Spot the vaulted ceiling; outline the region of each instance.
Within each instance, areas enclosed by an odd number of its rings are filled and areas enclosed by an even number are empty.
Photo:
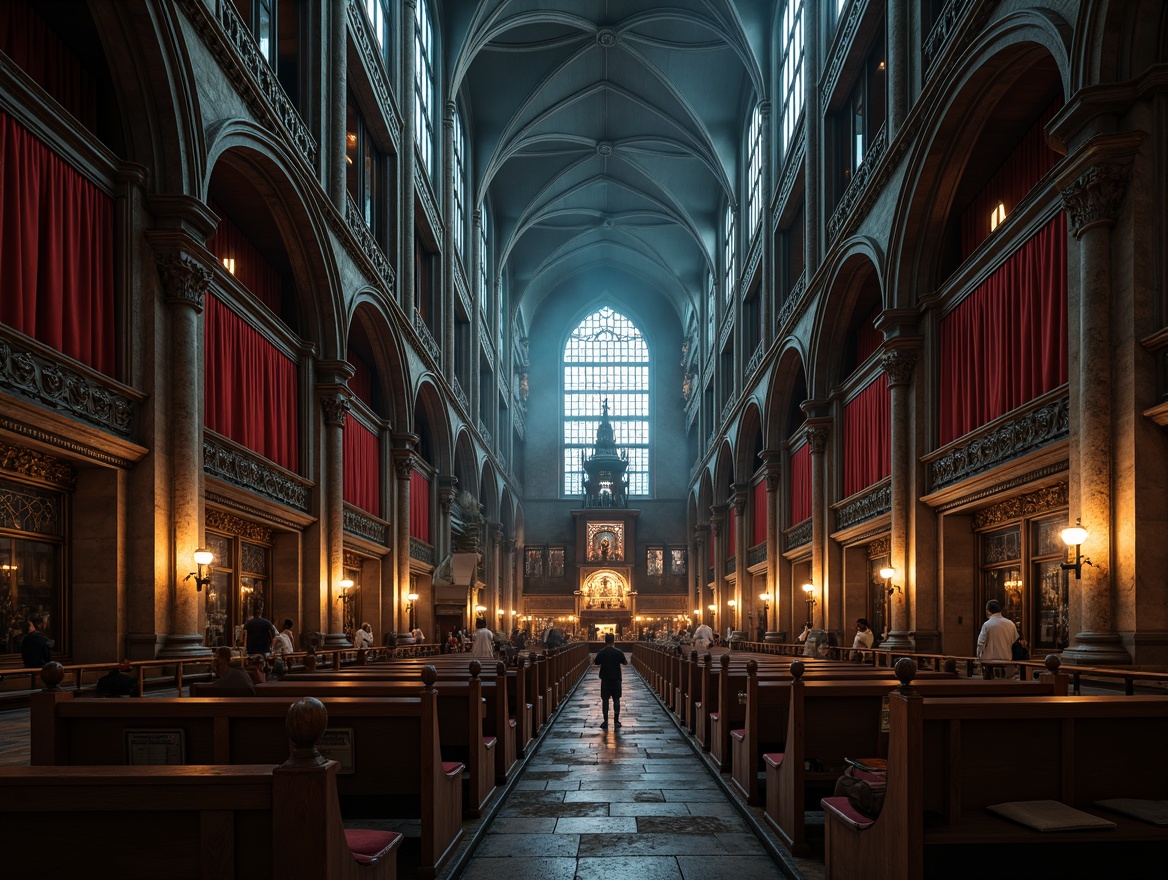
[[[667,4],[642,0],[456,0],[443,10],[448,81],[458,95],[473,158],[471,204],[486,197],[492,209],[494,249],[509,280],[513,306],[529,318],[547,295],[593,275],[610,285],[625,285],[628,295],[663,295],[683,318],[705,286],[707,272],[716,265],[720,210],[738,175],[743,127],[760,92],[773,0],[672,0]]]

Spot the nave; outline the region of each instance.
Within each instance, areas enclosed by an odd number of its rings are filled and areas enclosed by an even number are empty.
[[[463,880],[484,880],[495,877],[535,876],[543,880],[756,880],[786,876],[821,878],[823,864],[782,854],[762,829],[761,812],[738,803],[631,665],[624,676],[620,729],[601,730],[600,682],[591,669],[563,704],[512,788],[508,791],[459,876]]]

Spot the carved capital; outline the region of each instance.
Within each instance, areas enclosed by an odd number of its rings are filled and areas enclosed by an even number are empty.
[[[764,123],[770,118],[772,110],[772,105],[770,100],[762,100],[759,104],[760,117]]]
[[[881,365],[887,377],[889,386],[907,385],[911,383],[912,376],[916,361],[916,353],[911,350],[896,348],[884,353],[881,360]]]
[[[346,418],[351,409],[350,396],[346,393],[331,389],[320,394],[320,401],[326,424],[339,426],[343,427]]]
[[[1098,165],[1090,168],[1062,193],[1063,206],[1069,215],[1072,233],[1078,238],[1089,228],[1097,224],[1114,225],[1132,171],[1129,165]]]
[[[394,462],[394,466],[399,480],[408,481],[414,470],[414,458],[412,453],[395,455]]]
[[[807,440],[812,454],[822,454],[826,449],[829,437],[829,428],[825,425],[809,426],[806,430]]]
[[[156,260],[163,283],[165,301],[168,303],[191,306],[198,314],[203,310],[205,295],[211,281],[211,272],[199,261],[189,254],[178,252],[171,252],[160,255]]]
[[[730,505],[734,514],[740,516],[744,513],[749,493],[749,487],[744,484],[734,484],[732,487],[732,494],[730,500]]]
[[[775,492],[778,490],[780,483],[780,474],[776,471],[768,470],[765,477],[766,483],[766,492],[771,493]]]

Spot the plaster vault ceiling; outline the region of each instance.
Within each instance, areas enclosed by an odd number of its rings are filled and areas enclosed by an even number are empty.
[[[472,155],[471,204],[487,199],[493,213],[492,243],[516,307],[529,319],[547,296],[578,286],[598,285],[633,298],[656,295],[666,298],[682,320],[705,287],[707,271],[716,265],[721,207],[737,176],[742,129],[759,94],[759,55],[773,7],[771,0],[675,0],[667,5],[643,0],[484,0],[446,4],[443,23],[450,84],[458,95]]]

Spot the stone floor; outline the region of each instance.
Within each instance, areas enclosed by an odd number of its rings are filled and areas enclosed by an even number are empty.
[[[753,831],[758,821],[736,803],[643,681],[629,667],[625,674],[621,729],[602,730],[598,679],[589,673],[566,701],[483,834],[460,876],[464,880],[519,876],[555,880],[753,880],[808,875],[785,868],[772,855],[775,845]]]

